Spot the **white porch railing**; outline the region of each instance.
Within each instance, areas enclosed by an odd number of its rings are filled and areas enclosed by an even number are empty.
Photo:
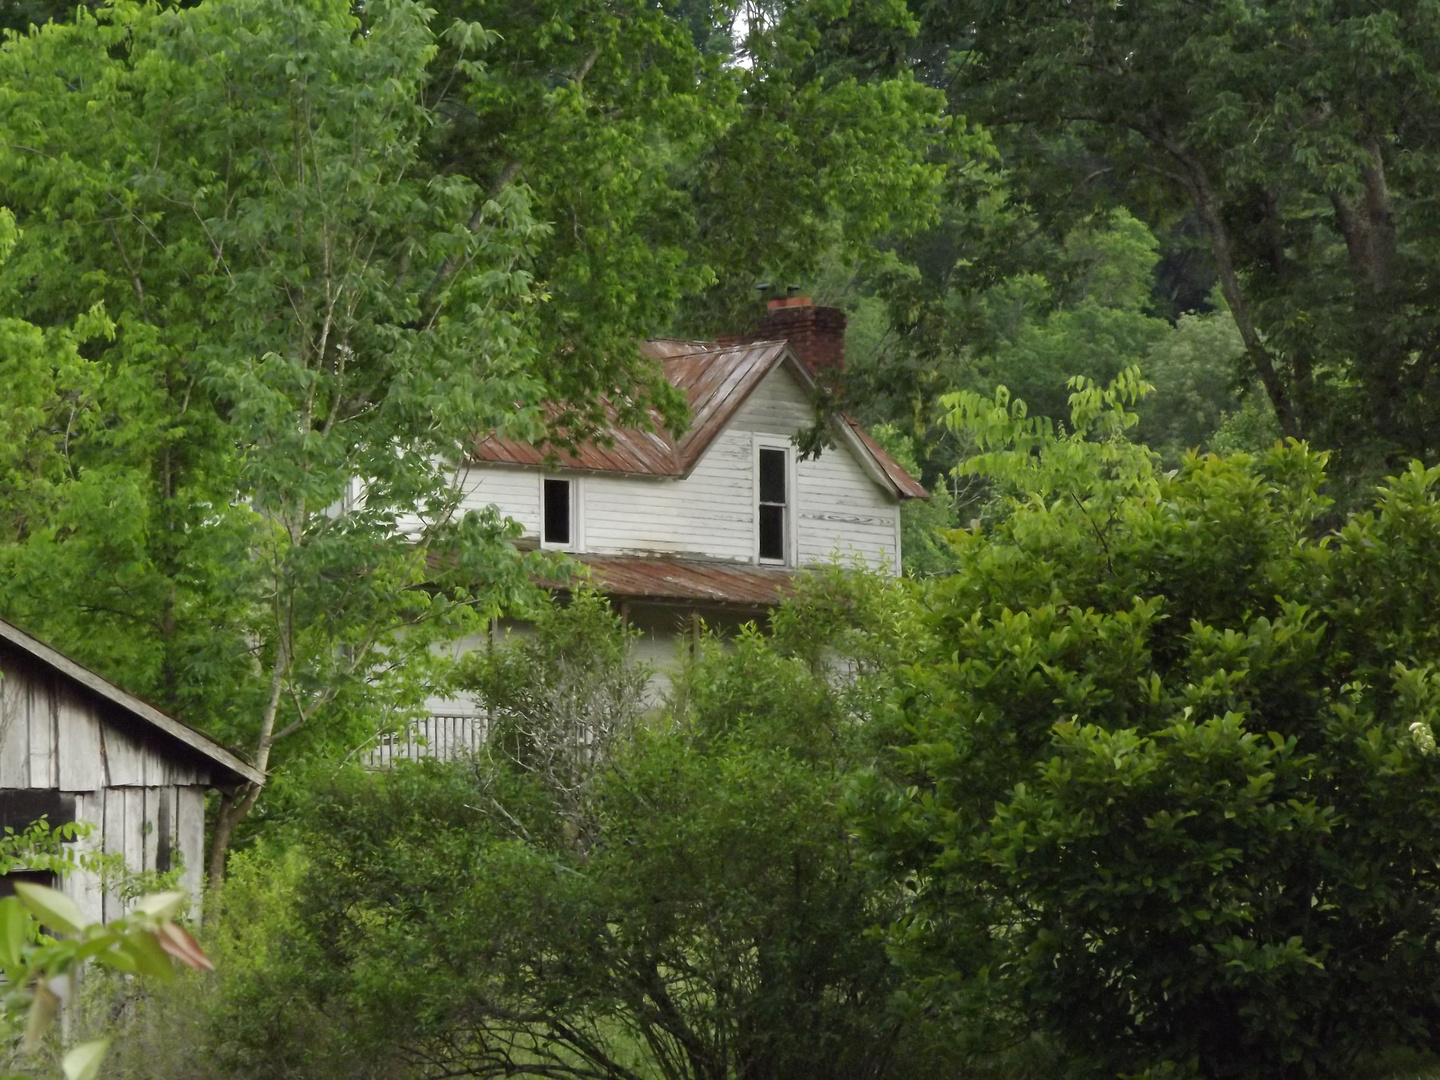
[[[367,764],[373,768],[383,768],[397,760],[430,757],[450,759],[476,753],[488,735],[488,722],[486,716],[468,715],[432,715],[416,721],[404,732],[385,735],[366,757]]]

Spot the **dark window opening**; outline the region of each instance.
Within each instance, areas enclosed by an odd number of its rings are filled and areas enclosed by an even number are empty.
[[[0,831],[7,827],[18,833],[22,832],[31,824],[44,816],[50,828],[75,822],[76,800],[74,795],[49,789],[8,789],[0,792]]]
[[[156,825],[158,834],[155,869],[163,874],[172,868],[172,850],[173,836],[171,807],[170,798],[162,796],[158,808]]]
[[[15,883],[20,882],[54,888],[58,887],[57,877],[52,871],[44,870],[14,870],[0,876],[0,898],[15,896]]]
[[[788,455],[786,450],[761,448],[759,452],[759,555],[761,559],[783,561],[786,557],[786,512],[787,490],[786,465]]]
[[[543,511],[544,515],[542,539],[545,544],[566,545],[571,544],[571,501],[570,480],[545,479],[543,483]]]

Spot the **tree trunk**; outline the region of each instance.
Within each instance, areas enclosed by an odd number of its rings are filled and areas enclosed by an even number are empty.
[[[216,901],[223,885],[228,852],[236,828],[253,809],[263,789],[263,784],[250,783],[223,795],[212,844],[207,871],[207,888]],[[272,672],[271,690],[264,712],[253,763],[263,774],[268,766],[268,759],[273,745],[275,721],[288,667],[288,642],[286,638],[286,628],[282,627]],[[206,905],[207,919],[213,921],[218,912],[218,901]]]
[[[221,804],[212,841],[207,871],[207,889],[211,896],[217,898],[223,884],[228,851],[235,829],[253,807],[261,789],[259,785],[247,784],[234,790],[222,793]],[[209,903],[204,908],[206,921],[213,923],[218,916],[218,903]]]
[[[1221,216],[1218,199],[1203,167],[1174,139],[1163,133],[1153,137],[1183,170],[1183,179],[1209,236],[1222,291],[1242,339],[1246,353],[1271,403],[1283,436],[1304,439],[1305,434],[1291,394],[1275,365],[1274,358],[1262,339],[1242,289],[1234,261],[1229,235]]]
[[[1372,142],[1368,148],[1370,163],[1361,170],[1362,190],[1355,196],[1337,192],[1332,194],[1331,201],[1336,213],[1336,224],[1345,241],[1351,265],[1356,277],[1374,293],[1383,293],[1389,284],[1396,247],[1396,233],[1393,215],[1393,205],[1386,178],[1383,160],[1378,144]]]
[[[1403,407],[1405,398],[1402,376],[1407,350],[1395,342],[1389,326],[1391,314],[1390,286],[1397,243],[1392,201],[1379,144],[1373,141],[1367,146],[1370,162],[1360,170],[1361,188],[1355,193],[1334,192],[1331,196],[1336,226],[1344,240],[1355,285],[1354,320],[1359,333],[1355,350],[1356,362],[1368,396],[1374,428],[1391,447],[1407,454],[1423,453],[1423,441],[1406,430]]]

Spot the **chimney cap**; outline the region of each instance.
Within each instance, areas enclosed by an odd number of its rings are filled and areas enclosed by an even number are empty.
[[[770,299],[767,303],[767,310],[771,311],[783,308],[796,307],[808,307],[813,306],[813,299],[808,296],[788,296],[783,298]]]

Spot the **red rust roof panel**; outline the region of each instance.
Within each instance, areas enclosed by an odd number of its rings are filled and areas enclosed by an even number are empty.
[[[863,426],[846,414],[842,417],[864,444],[874,457],[877,463],[905,497],[926,499],[930,496],[928,490],[873,439]]]
[[[777,605],[793,589],[793,576],[790,571],[711,561],[658,557],[635,557],[580,555],[574,557],[588,568],[590,579],[601,592],[620,598],[737,604],[754,607],[767,607]]]
[[[667,380],[685,393],[692,413],[692,424],[678,444],[658,426],[650,431],[612,427],[608,446],[595,442],[579,445],[573,453],[555,447],[552,458],[563,468],[649,475],[684,475],[756,385],[784,354],[785,342],[765,342],[736,345],[661,340],[644,342],[641,353],[661,363]],[[492,435],[479,439],[472,453],[475,461],[542,467],[547,463],[547,454],[532,444]]]
[[[478,440],[473,452],[473,461],[541,467],[553,460],[562,468],[655,476],[682,476],[688,473],[758,384],[786,355],[785,341],[765,341],[736,344],[666,340],[649,340],[641,344],[642,355],[661,364],[667,381],[685,393],[692,415],[691,425],[677,443],[657,425],[650,431],[612,427],[607,445],[593,442],[579,445],[573,453],[555,448],[550,456],[532,444],[491,435]],[[848,423],[902,498],[927,498],[928,492],[847,415],[843,422]]]

